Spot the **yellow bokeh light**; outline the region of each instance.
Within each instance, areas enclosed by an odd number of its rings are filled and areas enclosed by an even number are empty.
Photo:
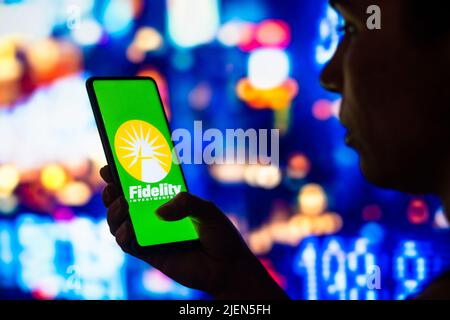
[[[256,255],[265,254],[271,250],[273,243],[269,232],[267,228],[263,227],[262,228],[258,230],[251,233],[248,239],[248,245],[251,251]]]
[[[17,59],[13,58],[0,58],[0,80],[1,82],[12,81],[16,80],[21,77],[23,72],[23,68],[21,64]]]
[[[1,166],[0,167],[0,194],[7,195],[8,195],[15,189],[18,184],[20,180],[20,175],[18,169],[13,165],[3,165]]]
[[[210,172],[212,177],[218,181],[225,183],[238,183],[243,181],[246,170],[246,166],[238,164],[217,164],[209,167]]]
[[[8,59],[12,59],[15,58],[16,54],[16,46],[14,41],[11,40],[13,39],[7,38],[0,41],[0,58]]]
[[[133,43],[136,48],[144,52],[157,50],[162,46],[163,40],[160,34],[156,29],[149,27],[146,27],[139,29],[136,35]]]
[[[282,177],[281,171],[280,171],[278,167],[274,166],[258,166],[258,171],[256,177],[256,181],[257,185],[263,188],[267,189],[271,189],[276,187],[280,184]]]
[[[289,224],[290,232],[294,234],[298,237],[301,238],[310,236],[312,233],[313,223],[310,217],[299,214],[296,214],[290,219]]]
[[[38,72],[48,72],[54,68],[57,64],[60,58],[60,48],[57,42],[53,39],[46,39],[35,43],[31,46],[27,52],[27,57],[28,61],[32,68]]]
[[[46,189],[54,191],[60,189],[66,184],[67,180],[67,176],[65,171],[61,166],[54,164],[46,167],[42,170],[41,175],[41,182]]]
[[[92,195],[92,192],[90,188],[87,184],[83,182],[78,181],[76,182],[72,182],[66,185],[64,188],[57,192],[56,196],[59,202],[65,205],[70,206],[81,206],[86,204],[90,199]]]
[[[314,184],[308,184],[303,187],[300,192],[298,199],[300,210],[301,213],[309,215],[320,215],[325,209],[327,205],[327,201],[325,193],[323,189],[320,185]]]

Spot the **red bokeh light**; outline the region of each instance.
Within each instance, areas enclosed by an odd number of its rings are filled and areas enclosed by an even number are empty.
[[[413,224],[423,224],[427,222],[429,218],[429,212],[428,208],[426,204],[423,200],[419,199],[413,199],[410,203],[407,212],[407,216],[409,221]]]
[[[261,46],[283,48],[287,47],[291,40],[290,31],[288,24],[280,20],[266,20],[261,23],[258,27],[256,31],[256,38]]]
[[[378,221],[380,220],[382,216],[382,212],[381,208],[377,205],[373,204],[374,205],[369,205],[364,208],[362,214],[364,220],[367,221]]]
[[[330,119],[333,115],[333,105],[330,101],[326,100],[319,100],[313,105],[312,110],[313,115],[316,119],[324,121]]]
[[[245,23],[241,25],[240,32],[240,37],[239,41],[238,46],[242,51],[247,52],[251,51],[259,47],[260,45],[257,41],[255,37],[255,34],[257,27],[255,24],[251,23]]]
[[[31,293],[32,297],[38,300],[52,300],[56,297],[49,292],[43,289],[33,289]]]

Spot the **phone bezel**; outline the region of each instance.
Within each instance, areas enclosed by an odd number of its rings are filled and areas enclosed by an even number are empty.
[[[105,80],[109,81],[114,80],[134,80],[149,81],[153,82],[157,89],[157,93],[160,104],[163,109],[164,120],[170,133],[172,131],[163,106],[163,102],[155,79],[147,76],[136,76],[132,77],[120,76],[91,76],[86,81],[86,87],[93,112],[96,124],[100,137],[107,162],[111,170],[113,181],[115,185],[119,186],[121,197],[122,195],[126,201],[113,155],[110,143],[106,133],[106,130],[103,119],[93,85],[95,81],[100,81]],[[199,239],[179,241],[153,245],[141,246],[136,239],[136,245],[141,248],[153,248],[157,249],[162,248],[167,249],[171,248],[178,249],[182,246],[190,246],[195,244],[199,244]],[[179,168],[180,168],[182,177],[187,191],[188,191],[188,185],[187,185],[183,169],[180,162]],[[173,141],[170,138],[170,142],[173,149],[174,147]],[[134,226],[132,222],[133,228],[134,230]]]

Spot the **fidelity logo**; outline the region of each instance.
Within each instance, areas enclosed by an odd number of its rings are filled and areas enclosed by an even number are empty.
[[[173,197],[181,191],[181,185],[175,185],[164,183],[155,186],[151,186],[150,184],[144,187],[140,186],[130,186],[130,202],[147,201],[154,200],[169,199]]]
[[[174,185],[165,183],[156,184],[166,177],[170,171],[172,163],[172,154],[169,145],[163,135],[156,127],[142,120],[131,120],[122,124],[116,132],[114,145],[117,156],[121,165],[126,172],[136,179],[146,183],[151,183],[144,186],[129,186],[129,199],[133,202],[166,199],[170,199],[181,191],[181,185]]]

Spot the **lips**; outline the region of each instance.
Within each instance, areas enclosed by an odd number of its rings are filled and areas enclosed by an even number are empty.
[[[345,142],[347,145],[351,144],[351,143],[354,139],[352,135],[352,133],[348,125],[349,124],[347,124],[341,120],[341,123],[343,127],[347,130],[345,137]]]
[[[355,147],[355,140],[351,134],[349,133],[347,133],[345,137],[345,144],[352,147]]]
[[[347,118],[346,114],[343,113],[348,112],[347,110],[349,110],[343,99],[341,106],[339,116],[342,125],[347,131],[347,132],[345,136],[345,142],[348,146],[355,147],[355,139],[352,133],[351,127]]]
[[[343,126],[347,131],[345,137],[345,144],[351,147],[356,148],[358,145],[357,139],[356,138],[352,131],[351,127],[345,122],[341,120],[341,123]]]

